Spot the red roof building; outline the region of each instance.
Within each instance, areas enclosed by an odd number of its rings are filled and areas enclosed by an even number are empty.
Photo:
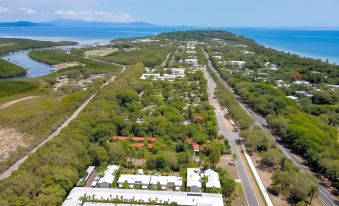
[[[194,152],[199,152],[200,146],[199,144],[193,144],[193,148]]]
[[[125,136],[114,136],[113,135],[112,140],[119,141],[125,141],[131,139],[129,137]]]
[[[134,143],[136,144],[131,144],[132,147],[136,148],[140,148],[144,147],[144,144],[140,143]]]
[[[199,115],[200,116],[195,116],[193,121],[196,122],[205,120],[204,119],[204,117]]]
[[[142,142],[146,139],[143,137],[134,137],[133,136],[132,141],[141,142]]]

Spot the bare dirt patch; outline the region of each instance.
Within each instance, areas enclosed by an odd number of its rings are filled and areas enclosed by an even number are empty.
[[[251,157],[251,158],[254,163],[261,180],[263,180],[262,181],[266,188],[270,187],[272,183],[272,177],[274,172],[273,169],[262,166],[262,164],[260,162],[261,158],[257,153],[253,153],[253,154]],[[290,205],[288,202],[288,198],[285,194],[281,194],[278,196],[273,195],[270,193],[268,193],[270,197],[270,198],[274,205],[283,206],[288,206]],[[314,198],[314,199],[310,205],[315,206],[323,205],[318,197],[316,198]]]
[[[235,164],[235,163],[232,156],[230,155],[222,155],[219,161],[216,166],[221,168],[226,169],[226,170],[230,176],[231,177],[234,179],[238,179],[239,178]]]
[[[72,61],[74,62],[67,62],[54,65],[52,66],[59,70],[60,69],[62,69],[72,67],[85,65],[77,61]]]
[[[145,165],[146,161],[145,159],[138,159],[132,158],[128,158],[128,161],[132,162],[133,165],[137,167],[141,167],[141,166]]]
[[[6,128],[0,127],[0,161],[4,161],[9,155],[10,153],[15,151],[18,147],[25,147],[29,144],[26,144],[33,138],[25,134],[19,132],[12,128]]]

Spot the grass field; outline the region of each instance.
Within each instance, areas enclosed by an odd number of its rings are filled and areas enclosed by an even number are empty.
[[[1,59],[0,60],[0,78],[8,78],[13,77],[22,76],[27,74],[27,70],[24,68],[20,67],[5,60]]]
[[[87,56],[96,56],[101,57],[106,56],[114,52],[117,52],[118,50],[118,48],[108,48],[110,49],[106,49],[90,50],[85,52],[84,55]]]
[[[38,86],[37,84],[30,81],[0,81],[0,103],[2,98],[18,94],[27,92],[32,91],[38,88]]]

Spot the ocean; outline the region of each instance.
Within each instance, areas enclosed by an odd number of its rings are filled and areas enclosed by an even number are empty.
[[[316,29],[294,28],[215,28],[232,32],[253,39],[264,46],[297,54],[308,57],[318,58],[339,64],[339,29]],[[0,37],[13,37],[28,38],[44,40],[66,40],[77,41],[83,44],[105,41],[117,38],[146,36],[158,34],[164,32],[198,29],[207,29],[195,27],[191,28],[183,27],[151,27],[147,28],[135,27],[125,27],[121,28],[113,27],[99,27],[95,28],[73,27],[64,27],[57,26],[53,27],[0,27]]]

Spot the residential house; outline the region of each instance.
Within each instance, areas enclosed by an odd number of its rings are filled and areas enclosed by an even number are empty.
[[[98,184],[97,182],[98,187],[104,188],[108,188],[111,187],[113,182],[115,178],[115,175],[119,169],[119,166],[115,165],[108,165],[106,171],[104,172],[104,176],[99,179]]]
[[[219,174],[216,172],[210,169],[209,169],[205,171],[204,176],[207,177],[206,188],[215,188],[217,189],[221,188],[220,180],[219,179]]]
[[[162,190],[173,190],[180,191],[182,186],[182,179],[181,177],[171,176],[151,176],[150,183],[150,185],[155,186],[155,187],[160,186]]]
[[[202,186],[201,185],[201,178],[200,174],[201,172],[199,168],[187,168],[187,187],[191,189],[189,190],[192,192],[200,192]]]
[[[136,187],[134,186],[140,186],[142,190],[143,189],[147,189],[150,183],[151,175],[137,175],[125,174],[121,174],[118,180],[118,184],[119,188],[123,188],[123,186],[126,182],[128,185],[128,187],[131,189]]]

